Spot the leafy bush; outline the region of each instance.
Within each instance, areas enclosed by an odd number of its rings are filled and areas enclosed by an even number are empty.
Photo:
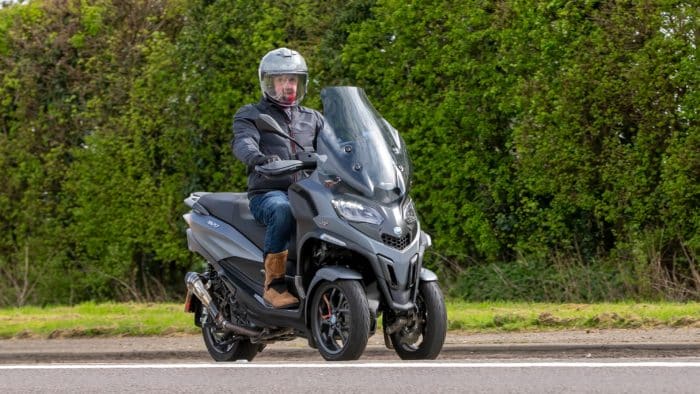
[[[425,263],[440,272],[455,294],[471,299],[593,300],[631,298],[699,299],[700,295],[700,132],[698,124],[700,70],[697,66],[698,9],[681,0],[611,2],[414,0],[286,1],[250,0],[68,1],[38,0],[0,8],[0,293],[0,305],[115,299],[158,300],[181,295],[182,273],[198,262],[185,246],[182,198],[194,190],[241,190],[246,186],[243,166],[230,155],[231,117],[237,108],[260,97],[256,72],[259,58],[270,49],[284,45],[302,51],[312,72],[306,104],[317,107],[322,86],[344,84],[363,86],[376,107],[405,136],[415,169],[412,191],[425,230],[433,235],[435,246]]]

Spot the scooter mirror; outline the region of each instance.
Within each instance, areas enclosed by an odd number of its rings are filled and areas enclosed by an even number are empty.
[[[259,114],[257,119],[255,121],[256,127],[261,131],[273,132],[274,133],[285,137],[286,138],[288,137],[276,120],[271,116],[267,114]]]
[[[282,137],[290,140],[291,141],[304,151],[306,150],[301,144],[292,137],[285,133],[279,124],[270,115],[264,114],[259,114],[255,122],[256,127],[261,131],[271,132]]]

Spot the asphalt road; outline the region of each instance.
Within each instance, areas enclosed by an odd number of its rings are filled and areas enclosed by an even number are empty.
[[[310,349],[303,340],[271,344],[251,363],[212,363],[199,336],[169,337],[62,339],[16,339],[0,341],[0,385],[2,393],[165,392],[170,393],[228,391],[260,393],[278,392],[295,393],[379,392],[386,393],[427,392],[610,393],[695,393],[700,385],[700,328],[648,330],[613,330],[475,334],[449,332],[441,356],[436,361],[419,363],[401,361],[391,350],[385,348],[380,336],[373,336],[362,358],[355,363],[325,363],[315,349]]]
[[[478,334],[449,332],[441,356],[435,361],[418,363],[401,361],[391,350],[385,348],[380,336],[373,336],[362,358],[357,362],[327,363],[302,340],[271,344],[251,363],[212,363],[199,336],[169,337],[62,339],[22,339],[0,340],[0,393],[55,392],[59,393],[166,392],[171,393],[228,391],[260,393],[279,392],[292,393],[371,392],[394,393],[416,392],[525,393],[696,393],[700,383],[700,327],[686,327],[677,329],[565,331],[526,333],[502,333]]]
[[[637,393],[696,393],[700,383],[700,359],[692,360],[653,361],[627,360],[621,363],[614,360],[592,362],[585,360],[494,361],[484,362],[435,362],[315,363],[305,362],[283,363],[259,363],[133,364],[80,364],[0,365],[0,385],[5,393],[22,393],[47,392],[68,393],[99,392],[104,393],[147,392],[187,393],[191,392],[300,393],[366,393],[370,392],[393,393],[419,392],[432,393]]]

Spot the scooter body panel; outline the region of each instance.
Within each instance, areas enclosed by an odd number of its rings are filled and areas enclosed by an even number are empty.
[[[192,212],[190,218],[191,221],[190,226],[191,232],[187,234],[192,237],[199,246],[193,246],[197,249],[204,249],[209,256],[215,261],[221,261],[227,258],[236,257],[245,260],[263,262],[263,253],[259,248],[229,224],[214,216],[210,215],[203,215]]]
[[[321,240],[355,252],[363,256],[369,263],[378,280],[378,286],[389,303],[398,310],[407,310],[413,307],[419,275],[421,271],[426,244],[422,241],[420,225],[417,221],[411,225],[406,224],[402,217],[401,201],[385,205],[376,204],[375,207],[382,210],[385,219],[381,226],[353,225],[339,217],[331,202],[338,197],[328,188],[321,186],[316,173],[310,177],[302,180],[293,185],[288,192],[292,208],[297,224],[297,234],[301,234],[297,241],[297,261],[301,263],[304,245],[311,241]],[[397,230],[405,234],[403,242],[398,249],[393,241],[396,237],[387,233]]]

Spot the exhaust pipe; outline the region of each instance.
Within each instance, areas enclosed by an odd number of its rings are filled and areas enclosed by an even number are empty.
[[[258,336],[261,332],[234,324],[225,319],[216,306],[198,274],[194,272],[188,272],[185,277],[185,282],[188,290],[198,298],[207,309],[209,315],[214,317],[214,321],[218,327],[226,331],[239,335],[254,337]]]

